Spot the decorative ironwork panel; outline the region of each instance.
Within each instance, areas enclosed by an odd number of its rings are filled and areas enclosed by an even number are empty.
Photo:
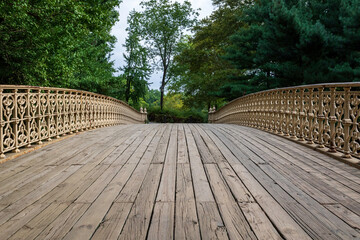
[[[14,151],[18,152],[20,147],[29,146],[34,143],[41,144],[43,140],[50,140],[65,134],[86,130],[97,127],[101,127],[119,124],[142,123],[146,122],[146,110],[139,112],[120,100],[94,93],[69,89],[25,86],[9,85],[0,85],[0,158],[4,158],[6,152]]]
[[[320,147],[328,147],[330,152],[340,151],[344,153],[342,157],[360,157],[360,87],[360,83],[338,83],[334,84],[317,84],[270,90],[247,95],[234,100],[229,103],[217,111],[213,108],[209,108],[209,123],[234,123],[258,128],[291,137],[311,144],[315,143]]]

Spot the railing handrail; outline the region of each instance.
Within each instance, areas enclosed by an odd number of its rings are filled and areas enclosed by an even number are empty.
[[[147,116],[146,110],[138,111],[123,101],[104,95],[87,91],[63,88],[20,85],[0,85],[0,158],[4,158],[6,152],[13,151],[18,152],[20,147],[29,146],[33,143],[37,143],[41,144],[43,140],[51,140],[51,138],[69,133],[87,130],[92,128],[108,126],[119,124],[138,123],[145,123]]]
[[[27,90],[25,89],[38,90],[42,91],[40,90],[61,91],[65,91],[77,93],[91,94],[92,95],[101,96],[107,99],[110,99],[117,102],[121,103],[125,105],[129,108],[133,109],[135,111],[140,112],[134,108],[127,103],[121,100],[105,95],[92,92],[84,90],[80,90],[67,88],[49,87],[36,86],[26,85],[1,85],[0,83],[0,91],[1,89],[5,90],[18,89],[22,89]]]
[[[246,95],[233,100],[218,110],[214,108],[209,108],[209,123],[232,123],[254,127],[264,130],[298,139],[302,141],[306,140],[310,143],[315,143],[321,148],[325,146],[332,152],[339,151],[344,153],[342,157],[349,158],[353,156],[360,159],[360,82],[346,82],[342,83],[326,83],[288,87],[266,90]]]

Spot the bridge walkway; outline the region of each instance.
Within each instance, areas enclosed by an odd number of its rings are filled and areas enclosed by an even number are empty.
[[[148,124],[144,125],[122,125],[91,130],[41,148],[0,165],[0,239],[197,239],[360,239],[360,170],[283,138],[255,129],[233,125],[218,124]]]

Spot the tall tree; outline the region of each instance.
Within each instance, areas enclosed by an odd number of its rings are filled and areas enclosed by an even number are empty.
[[[192,8],[190,2],[186,1],[182,4],[175,2],[174,3],[169,0],[147,0],[140,3],[144,10],[141,14],[141,20],[142,32],[145,39],[147,50],[148,48],[150,54],[153,58],[158,69],[162,71],[162,77],[160,89],[161,95],[160,104],[162,110],[163,106],[165,87],[170,80],[168,72],[173,62],[173,58],[176,52],[176,47],[186,30],[190,28],[195,22],[195,18],[197,14]]]
[[[242,80],[237,79],[231,84],[255,91],[265,89],[295,85],[328,82],[359,81],[359,16],[360,1],[342,0],[319,1],[315,0],[303,1],[279,0],[281,1],[259,0],[255,4],[249,5],[241,19],[248,24],[239,29],[237,33],[232,36],[232,45],[228,49],[227,59],[231,60],[237,68],[247,70]]]
[[[200,21],[194,28],[195,34],[187,39],[182,45],[180,53],[175,57],[178,73],[176,80],[171,83],[171,89],[184,92],[184,104],[192,107],[209,106],[218,102],[219,96],[224,97],[229,97],[229,95],[220,94],[221,87],[225,85],[231,76],[239,76],[242,72],[234,68],[231,63],[222,57],[226,51],[226,47],[231,43],[229,38],[242,24],[238,18],[242,11],[244,1],[228,0],[226,1],[213,1],[217,8],[210,16]]]
[[[120,4],[121,0],[108,0],[102,1],[88,0],[36,1],[14,0],[2,0],[0,4],[0,83],[15,84],[26,84],[48,86],[73,87],[102,92],[106,90],[114,69],[109,58],[115,39],[110,33],[112,27],[117,20],[118,13],[114,8]]]
[[[148,57],[147,49],[142,46],[140,42],[141,41],[140,22],[139,22],[141,15],[134,10],[130,13],[128,20],[128,25],[127,29],[128,35],[124,46],[126,49],[126,54],[123,53],[126,65],[120,70],[123,70],[123,76],[126,80],[125,93],[125,100],[129,102],[130,97],[134,103],[138,102],[139,98],[145,96],[146,91],[148,87],[148,81],[151,70],[147,57]]]

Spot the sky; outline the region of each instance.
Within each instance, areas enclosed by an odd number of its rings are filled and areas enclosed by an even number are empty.
[[[119,12],[120,16],[119,15],[119,20],[112,29],[111,34],[117,38],[117,42],[114,49],[112,53],[111,60],[113,60],[116,69],[124,65],[124,61],[123,54],[126,51],[123,45],[127,36],[126,28],[127,26],[127,19],[129,12],[134,9],[137,11],[141,11],[139,4],[142,0],[123,0],[120,6]],[[193,9],[201,9],[197,11],[199,14],[198,20],[204,18],[210,15],[213,10],[212,1],[210,0],[190,0]],[[149,89],[159,89],[161,80],[161,73],[157,73],[155,72],[150,78],[149,82],[152,82]],[[183,0],[178,0],[178,2],[183,2]]]

